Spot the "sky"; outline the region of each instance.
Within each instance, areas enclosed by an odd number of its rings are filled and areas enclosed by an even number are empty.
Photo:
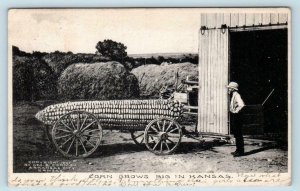
[[[200,26],[200,9],[180,9],[165,9],[161,10],[157,9],[69,9],[14,9],[9,11],[9,27],[8,31],[9,39],[9,44],[17,46],[22,50],[28,52],[37,51],[46,52],[61,51],[65,52],[70,51],[74,53],[95,53],[95,47],[98,41],[102,41],[105,39],[111,39],[126,45],[128,54],[157,53],[177,53],[181,52],[188,53],[197,53],[198,49],[198,33]]]

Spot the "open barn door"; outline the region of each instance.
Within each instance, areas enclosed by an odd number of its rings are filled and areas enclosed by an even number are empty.
[[[198,111],[198,131],[202,133],[212,133],[225,135],[229,134],[228,123],[228,102],[227,104],[228,97],[227,90],[226,86],[228,82],[228,30],[211,29],[209,30],[205,30],[200,32],[199,37],[200,42],[199,51],[199,96],[198,100],[199,104]]]
[[[247,106],[244,115],[244,134],[250,134],[277,133],[287,130],[287,114],[288,108],[287,104],[288,78],[288,65],[287,56],[288,52],[287,45],[287,29],[270,29],[264,30],[235,31],[230,31],[230,80],[239,82],[240,88],[240,92]],[[264,102],[272,90],[273,92],[265,103]]]

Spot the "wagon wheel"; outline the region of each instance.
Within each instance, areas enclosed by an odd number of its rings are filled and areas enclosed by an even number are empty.
[[[158,155],[164,155],[172,153],[178,146],[180,144],[182,135],[182,131],[180,126],[175,120],[168,118],[157,118],[159,119],[155,119],[148,124],[145,130],[145,143],[148,149],[152,152]]]
[[[100,144],[102,137],[102,129],[99,122],[95,116],[90,113],[83,111],[73,111],[64,115],[60,118],[57,121],[54,125],[52,131],[52,140],[58,151],[66,157],[72,157],[81,158],[86,157],[92,154],[97,148]]]
[[[144,145],[144,131],[130,131],[131,137],[132,139],[138,146],[143,147]]]

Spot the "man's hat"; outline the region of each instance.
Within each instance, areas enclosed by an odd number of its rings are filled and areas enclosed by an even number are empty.
[[[234,82],[230,82],[227,87],[227,88],[231,88],[237,90],[238,90],[239,85],[237,84],[239,83]]]

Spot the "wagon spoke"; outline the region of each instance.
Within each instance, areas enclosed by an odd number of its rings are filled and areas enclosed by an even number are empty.
[[[151,139],[151,143],[154,143],[152,142],[156,143],[153,137],[154,136],[149,135],[149,136]]]
[[[71,118],[70,119],[70,115],[68,115],[68,118],[71,123],[72,126],[75,131],[76,129],[76,128]]]
[[[163,126],[162,130],[164,133],[165,129],[166,120],[163,121]]]
[[[55,130],[63,131],[69,133],[70,133],[72,132],[65,129],[56,128],[58,129]]]
[[[153,148],[154,151],[155,149],[161,141],[160,139],[155,145]]]
[[[75,140],[75,137],[73,137],[73,139],[67,151],[66,152],[66,153],[70,153],[69,152]]]
[[[79,130],[80,128],[80,114],[78,114],[76,127],[78,127],[75,129]]]
[[[86,130],[88,128],[97,121],[95,120],[93,121],[81,130],[82,132]]]
[[[75,145],[76,143],[76,148],[75,155],[78,156],[78,139],[76,139]]]
[[[86,141],[94,147],[97,147],[87,139],[84,137],[83,137],[85,140]]]
[[[80,130],[82,130],[84,123],[85,125],[86,120],[88,117],[88,116],[87,114],[84,120],[81,125]]]
[[[61,120],[60,122],[68,129],[71,131],[73,131],[73,129],[67,125]]]
[[[152,126],[149,128],[153,129],[156,133],[160,133],[156,130],[158,129],[154,129],[156,128]]]
[[[167,140],[173,144],[175,144],[173,141],[168,138],[165,140]]]
[[[160,132],[149,131],[148,134],[151,135],[157,136],[159,133]]]
[[[157,135],[149,135],[152,139],[153,140],[157,140],[161,137],[160,136],[156,134]]]
[[[170,137],[167,139],[170,143],[170,145],[174,144],[175,146],[178,142],[178,139],[170,138]]]
[[[173,124],[173,121],[171,121],[171,122],[167,128],[165,132],[169,132],[168,131]]]
[[[69,137],[71,138],[68,138],[65,142],[60,145],[61,148],[69,141],[74,137]]]
[[[162,130],[159,124],[159,121],[157,121],[157,124],[159,131],[163,131]]]
[[[180,136],[180,134],[170,133],[169,132],[168,137],[177,138],[181,137]]]
[[[79,139],[81,146],[82,144],[83,150],[84,148],[85,153],[87,153],[87,151],[81,139],[82,138]]]
[[[66,134],[68,135],[64,135],[59,137],[55,137],[55,139],[59,139],[67,137],[72,136],[72,134]]]
[[[178,126],[177,128],[173,129],[170,131],[168,132],[170,133],[175,132],[173,131],[179,130]]]
[[[162,154],[163,146],[163,141],[160,141],[160,151]]]
[[[164,140],[164,144],[165,144],[169,152],[170,149],[166,141],[167,140]]]

